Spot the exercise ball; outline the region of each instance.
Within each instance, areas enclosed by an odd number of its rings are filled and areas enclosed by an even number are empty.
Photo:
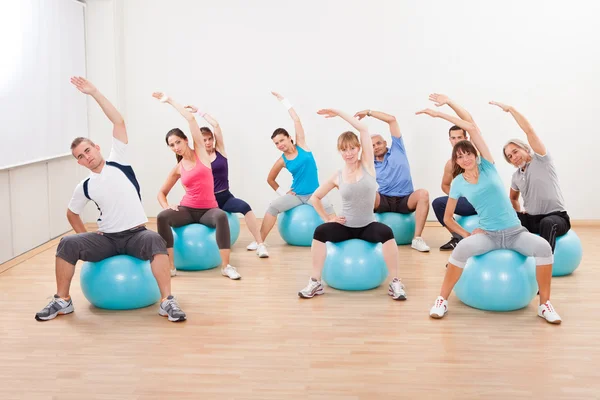
[[[389,212],[377,213],[375,215],[376,221],[384,224],[391,228],[393,232],[395,240],[398,245],[402,245],[411,244],[415,234],[415,213],[405,214]]]
[[[179,270],[189,271],[206,270],[214,268],[220,265],[222,261],[216,241],[215,229],[198,223],[194,223],[180,227],[173,228],[174,244],[173,249],[175,267]]]
[[[282,213],[278,219],[278,229],[280,234],[284,241],[290,245],[297,246],[311,246],[314,233],[316,228],[324,222],[312,206],[307,204],[302,204]]]
[[[473,230],[479,227],[479,216],[477,215],[465,216],[460,216],[455,214],[454,216],[455,220],[461,227],[467,231],[467,232],[472,233]]]
[[[582,259],[583,251],[581,241],[577,234],[573,230],[569,230],[566,234],[556,238],[555,252],[554,253],[553,276],[563,276],[571,274],[579,265]]]
[[[230,230],[230,235],[231,245],[232,247],[237,240],[238,240],[240,233],[240,221],[238,217],[234,214],[227,212],[226,212],[228,219]]]
[[[462,274],[454,289],[458,298],[467,305],[478,309],[494,311],[510,311],[524,308],[533,300],[537,293],[538,287],[536,280],[536,265],[533,257],[526,257],[515,251],[504,249],[497,249],[481,255],[469,258]]]
[[[149,261],[144,261],[128,255],[117,255],[98,262],[84,262],[80,274],[80,283],[83,294],[90,303],[99,308],[115,310],[124,310],[140,308],[149,306],[159,301],[161,297],[158,285],[153,275]]]
[[[337,243],[327,242],[327,255],[322,274],[323,280],[331,287],[342,290],[354,291],[367,290],[375,288],[381,285],[387,277],[388,271],[383,256],[381,243],[372,243],[357,239],[353,239]]]

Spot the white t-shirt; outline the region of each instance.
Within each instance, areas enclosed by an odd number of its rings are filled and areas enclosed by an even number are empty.
[[[100,215],[97,221],[100,232],[111,233],[125,231],[147,222],[147,218],[145,214],[137,188],[124,171],[131,174],[131,178],[135,180],[133,170],[127,160],[127,145],[114,137],[110,154],[106,161],[116,163],[115,166],[106,164],[99,174],[92,172],[89,177],[80,182],[75,189],[68,207],[74,214],[80,214],[89,200],[84,193],[84,182],[88,181],[87,185],[88,195],[97,205],[100,211]]]

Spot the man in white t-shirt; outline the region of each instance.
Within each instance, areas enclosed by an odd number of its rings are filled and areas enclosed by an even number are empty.
[[[140,190],[134,171],[127,160],[128,138],[124,120],[118,111],[96,88],[92,83],[81,77],[75,77],[70,80],[79,91],[93,97],[113,124],[113,140],[110,154],[106,162],[100,152],[100,147],[87,138],[79,137],[72,142],[71,150],[78,163],[91,171],[91,175],[77,185],[67,211],[67,217],[76,234],[67,236],[61,239],[56,254],[56,269],[57,291],[50,303],[34,317],[39,321],[50,320],[61,314],[68,314],[74,311],[69,291],[77,260],[96,262],[115,255],[126,254],[144,260],[149,260],[162,297],[158,313],[173,322],[185,321],[186,316],[171,294],[170,267],[165,242],[159,234],[146,229],[145,224],[147,220],[141,201]],[[98,220],[98,232],[87,232],[80,215],[88,201],[93,200],[100,213]]]

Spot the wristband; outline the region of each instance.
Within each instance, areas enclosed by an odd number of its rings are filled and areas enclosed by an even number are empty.
[[[169,99],[168,95],[164,94],[163,95],[159,100],[161,103],[164,103],[168,101]]]
[[[285,196],[287,194],[280,186],[276,191],[276,193],[280,195],[281,196]]]
[[[290,102],[287,98],[283,98],[285,99],[281,100],[281,104],[288,110],[292,108],[292,106]]]

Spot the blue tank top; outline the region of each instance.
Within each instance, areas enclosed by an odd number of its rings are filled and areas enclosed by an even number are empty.
[[[312,153],[306,151],[299,146],[296,146],[298,154],[294,159],[288,160],[283,153],[282,156],[285,166],[292,175],[293,179],[291,190],[298,195],[311,195],[319,187],[318,174],[316,163]]]

